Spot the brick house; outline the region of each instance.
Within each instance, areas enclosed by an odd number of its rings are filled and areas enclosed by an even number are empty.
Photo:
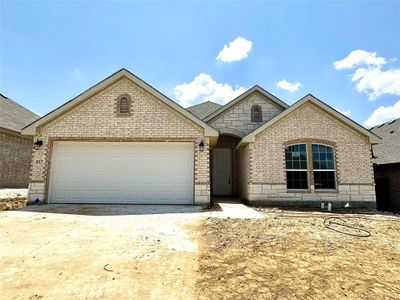
[[[371,128],[370,131],[376,134],[382,138],[382,142],[379,144],[373,145],[373,161],[376,187],[377,207],[378,209],[387,211],[400,212],[400,118],[399,118]]]
[[[33,136],[26,136],[21,134],[21,129],[28,124],[39,118],[39,116],[1,94],[0,95],[0,188],[27,188],[29,183],[29,174],[31,163]]]
[[[37,198],[49,203],[99,203],[190,204],[200,205],[209,203],[211,197],[218,196],[238,197],[251,203],[317,205],[322,201],[329,201],[338,206],[348,202],[355,206],[375,206],[375,194],[371,156],[371,145],[380,141],[378,137],[309,94],[293,105],[288,105],[258,86],[253,87],[224,106],[211,102],[207,102],[185,109],[180,106],[128,71],[122,69],[70,101],[25,128],[23,133],[35,135],[36,148],[33,153],[29,193],[29,200],[33,202]]]

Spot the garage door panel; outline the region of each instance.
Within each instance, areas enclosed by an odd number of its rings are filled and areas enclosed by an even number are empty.
[[[193,143],[111,143],[67,142],[55,142],[53,149],[52,165],[49,188],[49,202],[54,203],[94,203],[181,204],[193,204],[194,164],[194,154]]]

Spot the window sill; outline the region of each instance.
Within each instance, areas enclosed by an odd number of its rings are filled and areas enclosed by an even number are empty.
[[[287,193],[311,193],[311,190],[309,189],[287,189]]]
[[[318,189],[320,190],[313,189],[315,190],[307,189],[287,189],[287,193],[306,193],[310,194],[317,193],[338,193],[338,190],[336,189]]]
[[[317,193],[338,193],[338,190],[336,189],[314,189],[314,192]]]

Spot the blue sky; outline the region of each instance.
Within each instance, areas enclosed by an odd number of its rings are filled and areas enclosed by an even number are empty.
[[[310,93],[346,113],[359,123],[370,126],[400,116],[400,1],[336,2],[197,2],[63,1],[0,1],[0,92],[30,109],[42,115],[57,107],[121,68],[126,68],[173,99],[186,106],[208,100],[224,103],[256,83],[289,104]]]

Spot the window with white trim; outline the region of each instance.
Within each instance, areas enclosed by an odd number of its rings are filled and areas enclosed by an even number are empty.
[[[307,155],[307,144],[298,144],[296,145],[287,146],[285,149],[286,170],[287,186],[288,189],[308,189],[308,178]]]
[[[333,147],[317,144],[312,144],[313,173],[314,177],[314,185],[315,189],[336,189],[336,176],[335,172],[334,155],[334,151]]]

